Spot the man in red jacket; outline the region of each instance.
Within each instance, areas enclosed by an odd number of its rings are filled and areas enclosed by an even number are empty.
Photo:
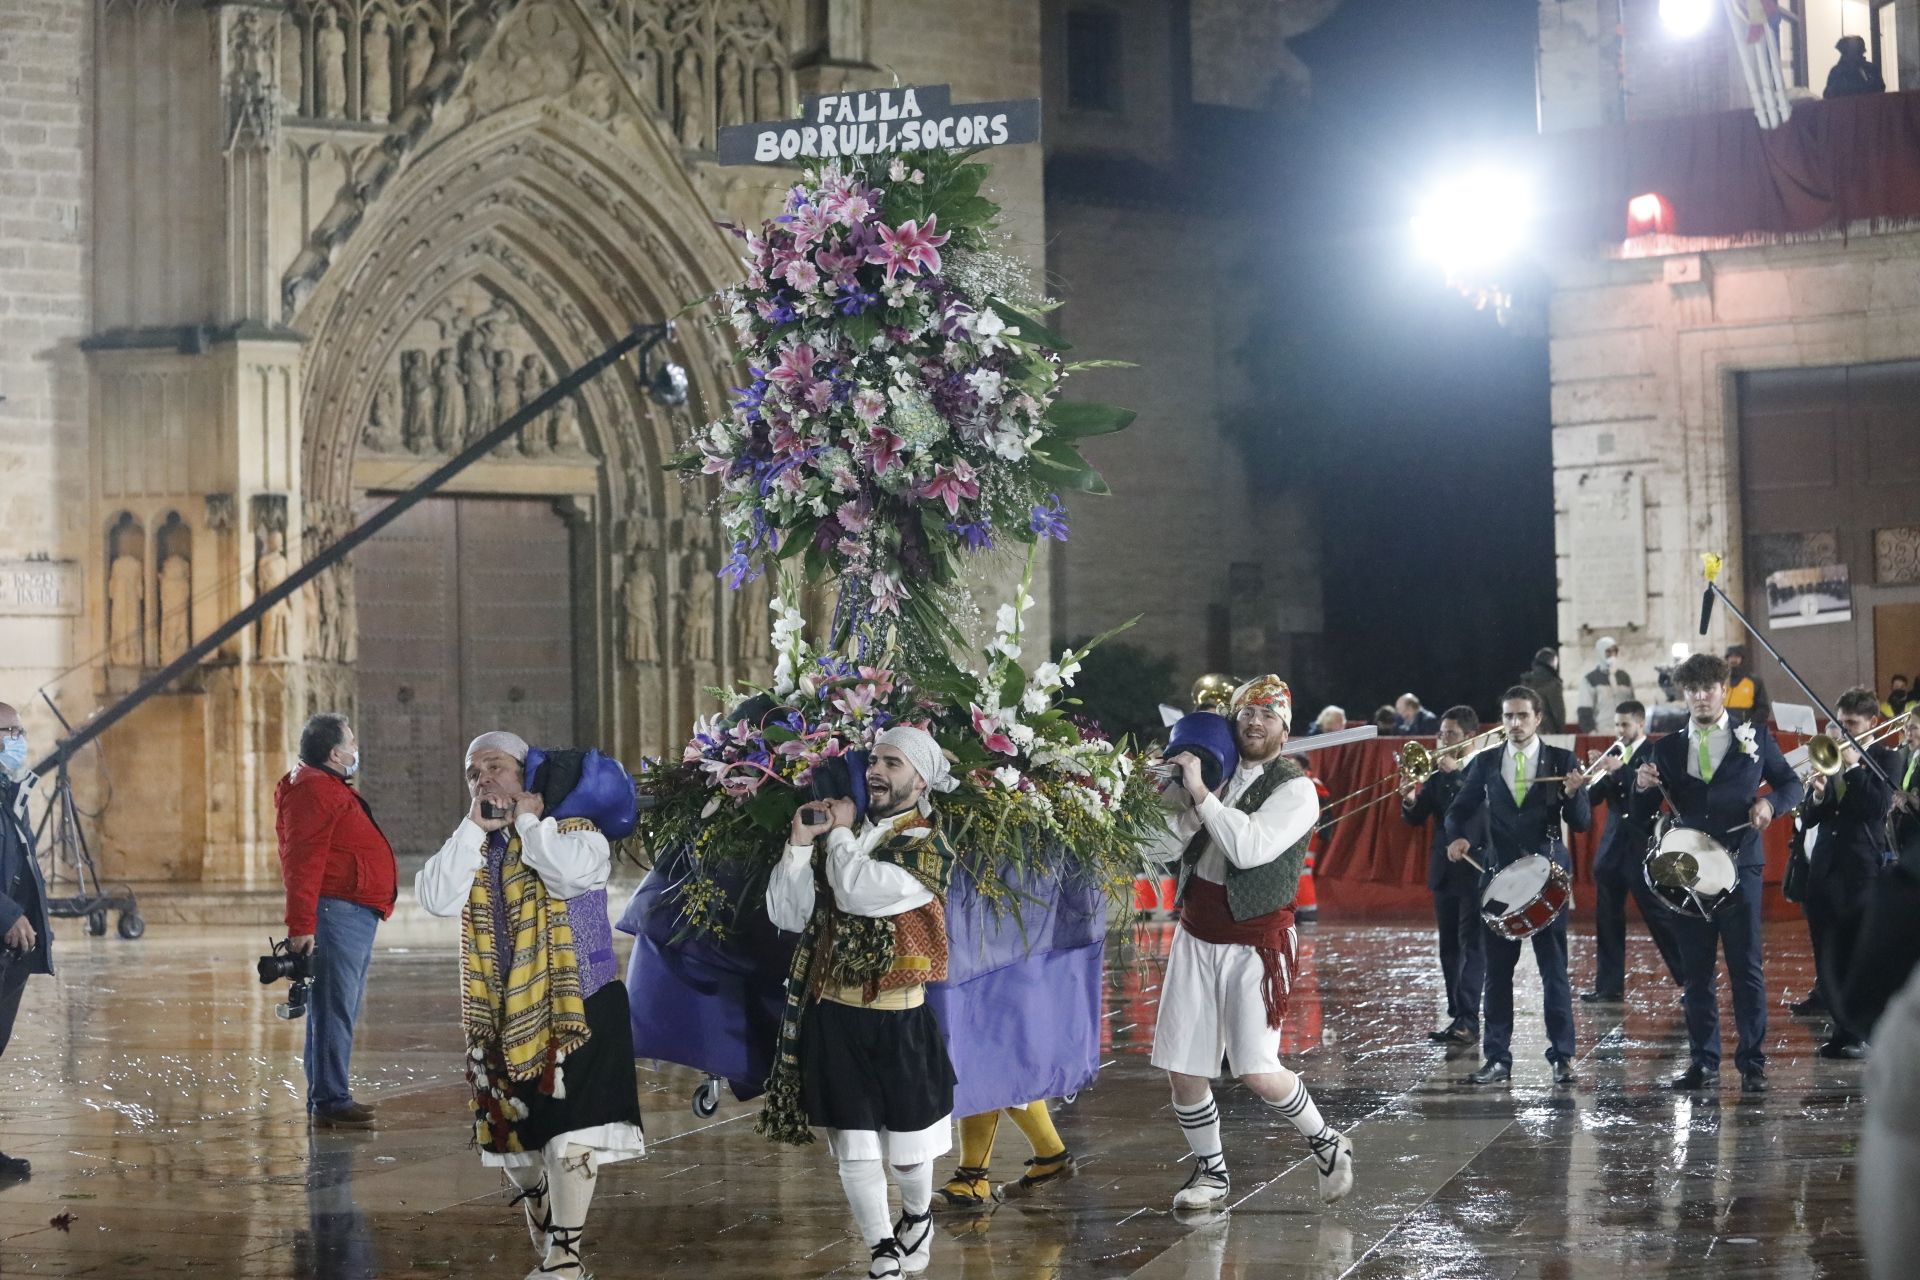
[[[397,866],[390,846],[360,795],[348,783],[360,765],[356,739],[345,718],[333,712],[314,715],[301,732],[299,764],[276,787],[277,830],[287,904],[285,917],[291,949],[312,956],[312,978],[304,1057],[310,1117],[319,1126],[366,1128],[372,1124],[373,1108],[353,1101],[348,1082],[349,1061],[377,924],[390,915],[397,896]]]

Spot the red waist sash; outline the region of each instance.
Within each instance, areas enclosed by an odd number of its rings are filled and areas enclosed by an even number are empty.
[[[1263,963],[1262,990],[1269,1028],[1278,1029],[1288,1009],[1291,982],[1295,967],[1295,912],[1290,906],[1244,921],[1233,918],[1224,886],[1192,875],[1185,886],[1180,925],[1200,941],[1218,945],[1245,945],[1253,947]]]

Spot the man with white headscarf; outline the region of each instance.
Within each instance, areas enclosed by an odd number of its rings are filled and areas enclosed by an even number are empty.
[[[947,761],[935,740],[922,729],[898,725],[877,738],[866,773],[867,813],[861,821],[851,800],[837,799],[806,803],[794,816],[785,853],[768,881],[767,911],[777,928],[803,933],[787,985],[788,1004],[760,1131],[776,1140],[802,1144],[818,1129],[827,1137],[858,1228],[871,1253],[869,1277],[886,1278],[925,1270],[931,1258],[932,1161],[949,1150],[954,1073],[924,987],[947,977],[947,941],[944,905],[954,862],[930,797],[954,788]],[[886,1188],[889,1174],[901,1190],[902,1216],[891,1219]],[[825,835],[825,857],[816,859],[815,842]]]
[[[429,914],[462,917],[462,1017],[474,1114],[473,1132],[484,1165],[503,1168],[525,1206],[530,1236],[542,1259],[527,1280],[582,1278],[581,1241],[600,1166],[644,1154],[627,994],[614,963],[605,890],[611,868],[610,844],[588,817],[549,817],[549,807],[563,805],[578,779],[526,778],[529,745],[515,734],[498,730],[478,736],[466,751],[465,772],[472,806],[451,837],[416,875],[416,897]]]
[[[1347,1195],[1353,1184],[1353,1145],[1324,1119],[1301,1077],[1280,1062],[1281,1029],[1295,972],[1294,905],[1308,845],[1320,811],[1313,781],[1283,754],[1290,730],[1292,707],[1290,688],[1275,675],[1263,675],[1235,689],[1230,706],[1239,765],[1217,793],[1206,785],[1199,758],[1190,753],[1172,755],[1163,794],[1173,806],[1166,837],[1152,853],[1164,861],[1179,858],[1179,917],[1163,981],[1150,1063],[1168,1072],[1174,1112],[1195,1159],[1191,1174],[1173,1199],[1176,1211],[1217,1209],[1230,1192],[1219,1114],[1210,1086],[1225,1057],[1245,1085],[1305,1139],[1317,1165],[1321,1198],[1329,1204]]]

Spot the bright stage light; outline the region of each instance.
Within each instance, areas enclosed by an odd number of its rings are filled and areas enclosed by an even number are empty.
[[[1422,204],[1411,223],[1416,245],[1422,254],[1440,265],[1451,278],[1491,271],[1527,251],[1533,212],[1529,183],[1515,174],[1480,171],[1449,181],[1436,188]]]
[[[1671,34],[1683,38],[1689,38],[1702,32],[1711,19],[1718,0],[1659,0],[1659,12],[1662,22]]]

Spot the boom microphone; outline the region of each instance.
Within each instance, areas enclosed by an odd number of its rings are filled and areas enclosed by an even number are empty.
[[[1714,588],[1710,585],[1704,590],[1702,599],[1699,626],[1699,634],[1703,636],[1707,635],[1714,603],[1715,595]]]

